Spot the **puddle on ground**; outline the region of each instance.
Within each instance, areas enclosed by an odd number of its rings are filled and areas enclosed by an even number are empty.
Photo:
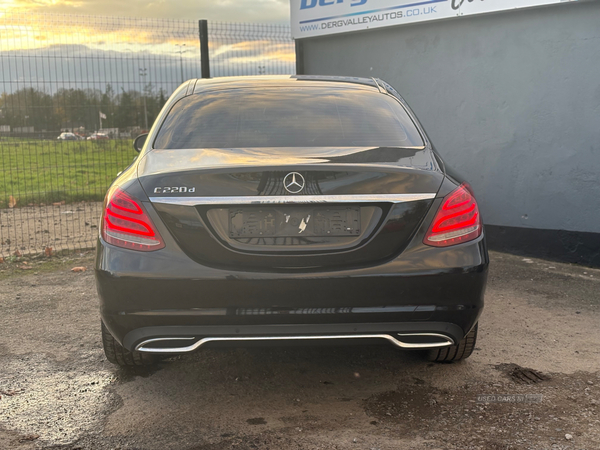
[[[138,377],[147,378],[163,368],[160,364],[157,364],[153,366],[125,367],[119,367],[116,374],[116,381],[123,383],[130,382],[134,380]]]
[[[513,381],[522,384],[535,384],[544,381],[550,380],[550,376],[547,375],[533,369],[522,367],[516,364],[501,364],[494,367],[504,373]]]

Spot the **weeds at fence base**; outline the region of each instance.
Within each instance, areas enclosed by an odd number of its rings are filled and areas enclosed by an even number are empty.
[[[57,253],[63,250],[85,249],[94,247],[98,238],[98,228],[102,211],[102,202],[81,202],[75,203],[57,202],[57,203],[45,206],[28,206],[9,209],[0,209],[0,256],[5,257],[45,253],[48,247]]]
[[[17,257],[13,256],[4,258],[0,258],[0,280],[12,277],[27,275],[37,275],[63,269],[70,269],[75,266],[82,266],[91,269],[95,252],[95,248],[90,248],[85,250],[62,250],[49,257],[42,253]]]

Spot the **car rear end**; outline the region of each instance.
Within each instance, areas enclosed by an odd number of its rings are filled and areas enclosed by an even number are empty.
[[[107,195],[98,246],[96,274],[103,323],[110,335],[129,352],[170,353],[190,351],[205,345],[220,343],[316,341],[388,342],[402,348],[441,348],[457,346],[474,327],[482,309],[488,262],[479,210],[469,186],[448,175],[414,117],[400,98],[377,83],[334,83],[326,80],[274,80],[269,82],[195,83],[184,84],[171,98],[153,128],[140,158],[116,180]]]

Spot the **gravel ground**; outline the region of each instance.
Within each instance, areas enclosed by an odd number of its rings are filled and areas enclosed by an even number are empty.
[[[102,209],[102,202],[80,202],[69,204],[57,204],[41,206],[28,206],[10,209],[0,209],[0,257],[6,258],[15,254],[29,255],[39,253],[44,254],[46,248],[51,248],[54,253],[64,250],[76,250],[94,248],[98,234],[98,226]]]
[[[424,361],[416,352],[401,352],[391,347],[330,347],[210,349],[171,359],[150,370],[122,370],[105,361],[101,348],[98,311],[92,270],[73,274],[72,266],[93,267],[91,254],[47,261],[38,260],[0,265],[0,449],[318,449],[481,449],[485,450],[534,449],[600,449],[600,271],[492,252],[491,272],[477,350],[469,360],[456,364],[435,364]],[[535,395],[520,403],[478,402],[480,395]]]

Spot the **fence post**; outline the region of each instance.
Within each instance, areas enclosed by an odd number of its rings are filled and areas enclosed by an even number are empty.
[[[201,65],[201,78],[210,78],[209,54],[208,37],[208,29],[207,20],[199,20],[199,35],[200,43]]]
[[[299,39],[296,39],[295,42],[296,67],[296,74],[299,75],[303,75],[305,74],[304,69],[304,54],[303,41]]]

